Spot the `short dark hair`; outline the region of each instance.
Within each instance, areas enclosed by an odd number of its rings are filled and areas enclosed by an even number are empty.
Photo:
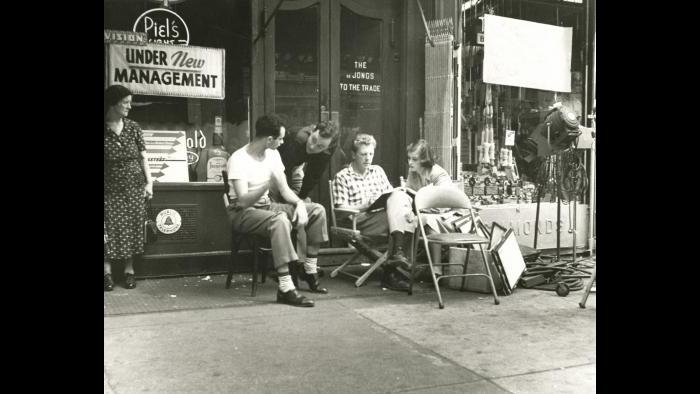
[[[407,154],[412,154],[410,153],[416,152],[418,155],[419,162],[421,166],[427,169],[431,169],[434,165],[437,158],[433,153],[431,149],[426,140],[420,138],[419,140],[407,146]]]
[[[272,114],[265,114],[257,119],[255,126],[255,138],[262,138],[270,136],[277,139],[280,135],[280,130],[284,125],[278,115]]]
[[[105,90],[104,95],[104,111],[106,115],[108,109],[118,103],[124,98],[133,94],[128,88],[121,85],[114,84],[110,86]]]
[[[319,136],[322,138],[331,138],[331,142],[329,145],[329,150],[333,150],[337,146],[339,138],[339,129],[336,123],[331,121],[329,122],[322,121],[316,125],[314,130],[319,130]]]

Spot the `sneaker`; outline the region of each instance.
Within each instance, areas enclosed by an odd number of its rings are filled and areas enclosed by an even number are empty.
[[[132,289],[136,287],[136,284],[134,274],[130,273],[125,273],[125,283],[124,287],[127,289]]]
[[[409,291],[409,283],[396,271],[392,270],[386,271],[385,269],[381,282],[381,286],[395,291]]]
[[[113,282],[111,274],[105,274],[104,277],[104,291],[112,291],[114,286],[114,282]]]
[[[314,307],[314,301],[306,298],[298,293],[296,289],[291,290],[284,292],[278,289],[277,296],[277,302],[289,305],[301,307]]]

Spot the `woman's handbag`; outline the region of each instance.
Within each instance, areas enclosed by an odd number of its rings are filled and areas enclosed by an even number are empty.
[[[153,243],[157,240],[159,231],[154,220],[147,218],[151,207],[150,200],[148,200],[147,203],[146,215],[147,217],[144,224],[144,241],[147,245]]]

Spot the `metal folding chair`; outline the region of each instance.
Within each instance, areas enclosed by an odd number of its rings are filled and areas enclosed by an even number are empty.
[[[363,236],[357,228],[357,216],[361,211],[354,209],[333,208],[334,203],[333,180],[329,180],[329,192],[331,204],[331,224],[330,231],[331,235],[337,237],[351,245],[356,249],[355,253],[338,267],[330,273],[330,278],[335,278],[339,273],[356,279],[355,284],[356,288],[362,286],[369,276],[387,260],[389,251],[381,252],[377,249],[387,247],[386,245],[377,245],[377,241],[369,237]],[[348,271],[345,269],[363,255],[373,261],[370,266],[363,274],[359,275]],[[348,217],[352,222],[352,228],[348,227],[338,226],[336,216],[341,214],[343,218]]]
[[[484,276],[488,278],[496,305],[500,304],[483,246],[489,244],[489,239],[472,233],[438,233],[426,235],[424,222],[422,217],[421,210],[435,208],[467,209],[471,217],[471,222],[476,227],[476,220],[471,203],[467,195],[460,190],[450,187],[438,187],[428,186],[420,189],[417,193],[414,200],[418,221],[419,230],[414,232],[413,241],[413,249],[411,255],[411,264],[410,285],[408,294],[412,295],[416,266],[429,266],[432,279],[437,294],[440,309],[444,308],[443,302],[439,285],[439,280],[455,277],[462,277],[461,291],[465,290],[466,276]],[[467,267],[469,260],[469,250],[468,248],[464,263],[441,263],[440,266],[459,265],[463,267],[463,274],[447,274],[436,278],[430,252],[425,253],[429,264],[417,264],[415,256],[419,240],[417,236],[422,239],[426,251],[430,251],[430,243],[452,246],[474,246],[479,248],[485,266],[487,274],[479,273],[467,274]]]

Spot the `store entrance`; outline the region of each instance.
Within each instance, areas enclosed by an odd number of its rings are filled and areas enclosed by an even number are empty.
[[[257,52],[263,47],[264,81],[258,93],[264,95],[264,99],[253,101],[259,105],[263,103],[265,112],[274,112],[281,116],[290,131],[324,120],[333,120],[339,124],[341,132],[340,143],[311,198],[329,208],[327,182],[350,161],[350,144],[357,133],[370,133],[376,138],[378,145],[373,162],[383,167],[392,183],[398,183],[400,164],[403,159],[400,147],[405,145],[405,135],[399,131],[399,110],[398,89],[400,72],[398,50],[400,1],[346,0],[301,0],[283,2],[262,37],[256,45]],[[264,20],[268,19],[280,0],[264,0]],[[264,112],[258,109],[258,116]]]

